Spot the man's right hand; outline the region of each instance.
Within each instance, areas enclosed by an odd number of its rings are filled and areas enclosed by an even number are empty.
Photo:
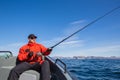
[[[28,53],[28,58],[31,58],[33,56],[33,52],[32,51]]]
[[[38,51],[37,56],[42,56],[43,55],[40,51],[39,53]]]
[[[30,49],[26,49],[25,52],[30,52]]]

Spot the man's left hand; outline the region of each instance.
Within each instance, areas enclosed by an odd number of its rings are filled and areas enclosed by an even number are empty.
[[[47,51],[51,52],[52,50],[52,48],[48,48]]]

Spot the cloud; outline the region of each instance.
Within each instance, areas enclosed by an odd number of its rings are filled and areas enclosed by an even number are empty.
[[[59,45],[59,48],[72,48],[81,47],[85,45],[85,41],[83,40],[70,40],[72,41],[67,41],[62,43],[62,44]]]
[[[95,47],[83,49],[72,52],[75,53],[75,54],[81,56],[79,55],[88,56],[120,56],[119,52],[120,54],[120,44],[114,45],[116,44],[112,45],[109,45],[98,47],[97,46]],[[74,55],[73,54],[73,56],[74,56]]]
[[[78,21],[74,21],[69,24],[73,25],[80,24],[85,22],[85,20],[76,20]]]
[[[57,52],[61,53],[57,55],[65,55],[65,53],[69,53],[68,56],[72,56],[76,55],[81,56],[79,55],[90,56],[110,56],[114,55],[112,56],[116,55],[114,56],[120,55],[120,54],[117,53],[120,53],[120,46],[118,43],[117,45],[115,44],[113,45],[109,43],[109,45],[99,46],[93,47],[91,44],[91,48],[87,48],[89,47],[85,46],[87,44],[86,41],[87,40],[81,40],[78,35],[75,35],[73,36],[66,41],[60,44],[57,49]],[[74,21],[70,23],[68,24],[70,24],[68,28],[64,30],[64,35],[70,36],[68,35],[70,35],[79,29],[83,27],[84,23],[86,26],[86,20],[76,20],[78,21]],[[60,38],[57,40],[56,41],[58,42]],[[98,45],[100,45],[99,42]],[[66,55],[67,57],[67,54]]]
[[[96,53],[99,52],[100,53],[101,52],[102,53],[114,51],[120,51],[120,45],[112,45],[110,46],[105,46],[101,47],[93,48],[87,50],[88,52],[92,52]]]
[[[73,21],[69,23],[68,22],[68,27],[63,31],[64,35],[69,35],[75,32],[81,28],[82,28],[85,23],[86,25],[86,20],[75,20],[77,21]]]
[[[60,41],[61,43],[55,47],[62,48],[66,48],[67,47],[71,48],[72,46],[72,48],[77,47],[81,47],[85,45],[85,40],[80,40],[77,36],[73,36],[75,37],[72,37],[62,42],[61,41],[67,37],[61,37],[55,38],[51,40],[47,40],[42,42],[41,43],[48,47],[51,47],[59,43]]]
[[[18,52],[20,47],[25,43],[20,42],[18,43],[14,43],[6,45],[0,46],[0,50],[5,51],[10,51],[14,54],[12,55],[17,55]]]
[[[50,47],[56,44],[65,38],[63,37],[56,37],[58,38],[54,38],[50,40],[42,41],[41,44],[43,44],[47,46],[48,47]]]
[[[60,56],[64,56],[68,57],[77,56],[99,56],[108,57],[113,56],[120,57],[120,44],[113,44],[109,45],[111,44],[102,46],[91,47],[93,46],[89,47],[86,47],[85,44],[87,44],[83,41],[84,42],[79,41],[81,42],[77,41],[69,41],[71,42],[67,42],[60,45],[60,46],[55,49],[54,50],[52,54],[50,55],[53,56],[57,56],[55,55]],[[82,43],[80,44],[77,43]]]

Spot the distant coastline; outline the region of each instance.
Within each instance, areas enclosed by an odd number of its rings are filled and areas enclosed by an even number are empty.
[[[120,59],[120,57],[112,56],[108,57],[98,56],[78,56],[68,57],[58,56],[54,56],[53,58],[66,59]]]

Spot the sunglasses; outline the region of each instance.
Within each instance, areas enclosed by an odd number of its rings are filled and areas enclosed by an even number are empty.
[[[28,39],[37,39],[35,37],[31,37]]]

